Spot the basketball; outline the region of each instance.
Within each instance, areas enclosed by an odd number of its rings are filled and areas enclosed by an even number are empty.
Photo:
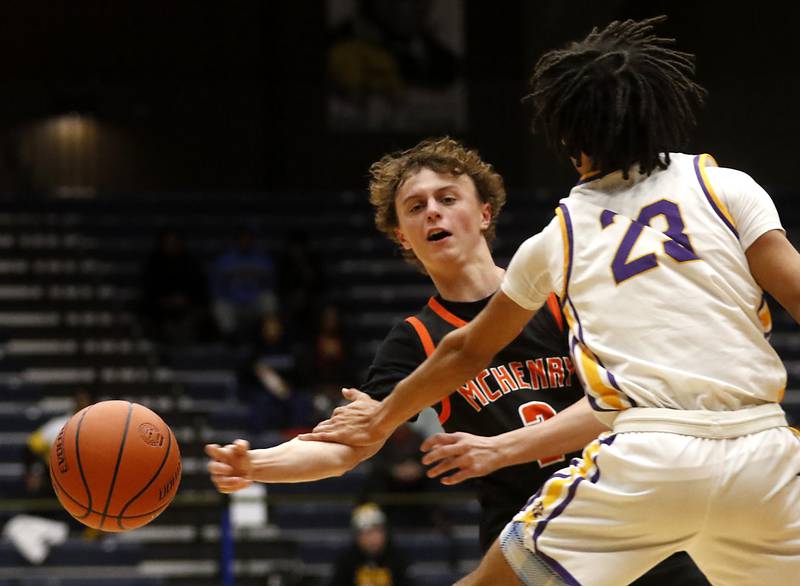
[[[157,414],[142,405],[125,401],[115,400],[95,403],[76,413],[61,429],[50,451],[50,475],[53,488],[62,506],[76,519],[87,526],[109,532],[120,532],[142,527],[157,517],[172,501],[177,491],[181,475],[181,461],[178,443],[172,431]]]

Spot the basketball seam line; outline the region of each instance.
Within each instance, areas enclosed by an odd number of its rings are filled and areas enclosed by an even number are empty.
[[[81,426],[85,417],[91,408],[89,405],[86,409],[80,419],[76,428],[75,437],[75,447],[77,463],[81,478],[87,494],[88,502],[86,506],[87,512],[77,519],[88,517],[92,508],[92,494],[85,477],[84,471],[82,465],[80,454],[79,435]]]
[[[172,433],[170,429],[168,437],[168,446],[165,454],[159,467],[152,477],[139,492],[130,499],[122,508],[116,517],[117,523],[120,528],[123,528],[121,521],[124,513],[129,506],[144,493],[157,478],[164,467],[170,453],[172,441]]]
[[[57,488],[72,502],[87,510],[87,507],[67,492],[64,487],[51,472],[51,480],[57,484]],[[150,515],[161,511],[171,503],[167,503],[160,506],[156,509],[139,514],[122,517],[123,520],[136,519]],[[88,509],[87,514],[80,517],[72,516],[77,519],[86,517],[90,514],[103,515],[99,510]]]
[[[128,414],[122,436],[122,442],[119,450],[114,472],[108,494],[105,508],[100,521],[100,528],[103,527],[112,496],[122,458],[123,453],[127,438],[128,431],[133,409],[133,405],[129,402]]]

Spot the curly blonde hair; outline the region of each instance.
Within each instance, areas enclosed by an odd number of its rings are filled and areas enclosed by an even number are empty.
[[[466,173],[473,180],[480,202],[490,204],[491,218],[490,223],[483,235],[490,246],[495,237],[497,218],[506,201],[506,193],[502,177],[495,171],[492,165],[483,161],[476,150],[469,149],[459,142],[449,137],[424,140],[411,148],[386,155],[370,166],[369,200],[375,209],[375,224],[378,229],[399,245],[395,230],[399,226],[395,203],[397,192],[406,180],[425,167],[437,173],[459,176]],[[401,252],[405,259],[425,272],[423,267],[412,250],[406,250],[401,247]]]

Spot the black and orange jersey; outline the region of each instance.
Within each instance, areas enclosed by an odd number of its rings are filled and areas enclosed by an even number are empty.
[[[515,340],[495,356],[490,366],[456,390],[436,407],[441,424],[447,432],[460,431],[483,436],[493,436],[524,426],[542,422],[582,398],[583,392],[569,356],[566,331],[558,302],[553,294],[542,309],[538,311]],[[474,302],[450,302],[438,296],[430,299],[420,312],[397,324],[382,342],[362,389],[378,400],[387,396],[398,382],[407,376],[424,360],[447,333],[466,324],[487,305],[489,298]],[[510,519],[547,478],[575,453],[542,461],[500,469],[478,480],[478,494],[482,509],[481,528],[481,544],[486,549]]]

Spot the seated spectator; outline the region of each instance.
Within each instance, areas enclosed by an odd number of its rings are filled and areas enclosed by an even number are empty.
[[[353,512],[351,524],[354,532],[354,542],[337,560],[329,586],[403,586],[407,584],[405,560],[392,545],[386,525],[386,517],[377,505],[370,503],[359,505]]]
[[[26,488],[29,496],[37,497],[52,494],[48,481],[50,449],[63,426],[77,412],[93,403],[92,397],[89,391],[81,388],[75,392],[73,409],[51,418],[31,433],[27,440],[24,463]]]
[[[420,447],[424,438],[409,425],[403,425],[397,429],[373,459],[370,473],[365,488],[368,496],[380,493],[391,493],[403,495],[430,491],[438,489],[436,481],[427,477],[425,468],[420,459]],[[434,510],[428,506],[417,504],[408,505],[402,504],[394,504],[385,508],[394,526],[428,526],[435,525],[441,527],[441,523]]]
[[[311,336],[316,325],[315,320],[320,310],[321,300],[325,294],[325,279],[321,261],[311,248],[307,232],[300,230],[293,230],[287,236],[279,264],[278,277],[281,311],[297,335]]]
[[[144,265],[141,278],[141,305],[147,333],[156,340],[171,345],[182,345],[207,340],[213,336],[213,326],[210,318],[209,301],[206,275],[200,262],[186,250],[185,244],[177,232],[171,229],[165,229],[158,234],[156,244]]]
[[[297,363],[291,346],[281,321],[275,314],[269,314],[262,319],[258,334],[238,373],[239,397],[251,406],[251,431],[256,433],[265,429],[284,429],[306,427],[311,424],[310,417],[311,409],[309,400],[304,392],[297,390],[295,384]]]
[[[313,347],[313,383],[318,393],[327,399],[327,411],[331,407],[331,403],[341,400],[341,388],[351,382],[354,378],[351,367],[350,356],[348,349],[350,345],[347,340],[342,326],[338,307],[332,304],[324,306],[319,316],[319,321]]]
[[[275,267],[272,258],[256,247],[253,232],[245,228],[239,233],[236,246],[216,258],[210,268],[211,291],[213,299],[213,311],[219,330],[226,339],[233,342],[241,343],[250,337],[264,316],[277,311]]]

